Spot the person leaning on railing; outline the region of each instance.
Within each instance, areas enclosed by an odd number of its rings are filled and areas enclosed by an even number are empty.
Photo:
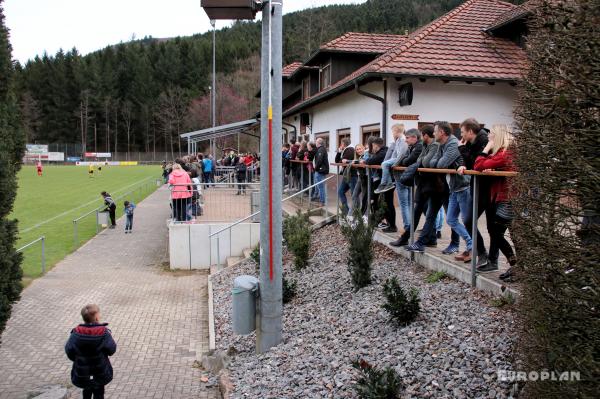
[[[482,178],[490,180],[490,188],[489,199],[494,217],[492,225],[487,227],[490,232],[490,250],[487,264],[478,266],[477,271],[482,272],[498,270],[498,249],[503,253],[511,267],[508,271],[500,275],[500,279],[505,280],[512,279],[513,273],[512,267],[516,264],[515,254],[510,244],[504,237],[506,230],[510,228],[514,215],[510,201],[512,192],[507,177],[496,176]],[[513,136],[506,125],[493,125],[489,134],[489,142],[475,161],[474,170],[482,172],[491,171],[515,171],[513,160]]]
[[[346,215],[349,211],[348,202],[346,196],[346,192],[350,191],[351,196],[352,195],[358,178],[356,169],[349,167],[343,167],[340,172],[343,176],[337,194],[341,205],[342,215]],[[336,164],[344,161],[347,163],[355,158],[355,149],[351,146],[351,142],[350,138],[346,137],[341,140],[341,145],[336,154],[335,159]]]
[[[416,172],[416,168],[426,168],[430,167],[430,162],[437,153],[439,146],[434,137],[434,125],[428,124],[422,128],[423,145],[421,153],[415,163],[413,176],[402,176],[408,179],[413,179],[416,186],[415,195],[415,203],[413,209],[413,217],[415,229],[419,224],[421,216],[427,210],[430,198],[434,189],[432,174]],[[403,233],[398,239],[389,243],[391,246],[400,247],[408,246],[410,237],[410,227],[403,232]],[[427,239],[427,244],[435,240],[435,236]]]
[[[169,177],[168,183],[169,183],[171,190],[171,194],[173,215],[173,219],[177,221],[186,221],[186,215],[187,203],[192,196],[190,188],[191,180],[189,176],[178,163],[173,165],[173,170]]]
[[[365,219],[368,203],[368,196],[367,192],[368,188],[366,169],[362,168],[350,168],[352,169],[356,169],[358,178],[357,183],[352,193],[352,208],[349,216],[348,217],[351,221],[353,217],[355,209],[360,208],[360,213]],[[369,157],[369,151],[361,144],[357,144],[355,147],[355,160],[351,161],[342,159],[342,163],[349,163],[358,164],[362,160],[366,161]]]

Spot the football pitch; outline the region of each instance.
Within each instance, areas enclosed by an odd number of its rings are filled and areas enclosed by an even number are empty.
[[[103,166],[100,173],[96,168],[93,179],[88,176],[88,168],[83,166],[44,166],[42,178],[38,176],[34,166],[24,166],[18,175],[18,190],[15,204],[11,218],[18,219],[19,237],[17,249],[45,235],[45,262],[47,270],[96,234],[96,210],[104,204],[100,195],[100,191],[106,191],[112,195],[117,205],[117,218],[123,214],[123,201],[127,200],[138,203],[157,188],[156,180],[160,179],[162,171],[161,166],[153,166]],[[25,283],[41,275],[41,241],[23,251],[24,260],[22,265]],[[76,222],[77,236],[73,221],[86,213],[91,213]]]

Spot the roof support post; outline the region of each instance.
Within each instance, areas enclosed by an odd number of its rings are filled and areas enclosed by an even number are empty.
[[[383,98],[368,92],[362,90],[359,86],[357,81],[355,81],[355,88],[356,92],[360,94],[378,101],[382,103],[382,119],[381,126],[383,139],[384,141],[384,145],[387,145],[387,80],[383,79],[383,88],[384,94]]]

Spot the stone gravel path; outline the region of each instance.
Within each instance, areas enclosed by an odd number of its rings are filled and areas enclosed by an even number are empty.
[[[509,398],[513,387],[497,378],[497,370],[512,369],[515,322],[514,313],[509,309],[499,309],[491,306],[489,297],[463,283],[448,279],[432,284],[425,281],[428,272],[380,245],[376,246],[372,284],[355,293],[352,289],[347,266],[347,247],[336,226],[328,226],[313,235],[311,247],[312,257],[307,268],[301,271],[293,271],[289,255],[284,256],[284,270],[287,278],[297,281],[298,296],[283,308],[283,343],[265,354],[255,355],[255,336],[234,336],[231,329],[231,280],[240,274],[255,274],[255,264],[249,260],[212,277],[215,302],[216,339],[218,349],[237,352],[229,367],[234,398],[357,398],[354,389],[358,376],[350,364],[359,357],[379,367],[392,366],[400,376],[404,386],[401,398]],[[418,288],[421,301],[421,313],[415,322],[404,328],[390,322],[389,316],[381,307],[383,300],[382,285],[386,278],[396,275],[403,286]]]
[[[71,329],[80,321],[79,311],[84,304],[94,302],[100,305],[103,320],[108,322],[118,346],[117,352],[112,358],[115,374],[114,381],[107,386],[107,398],[216,398],[216,387],[207,387],[201,380],[203,372],[194,367],[195,360],[208,349],[207,294],[207,274],[170,271],[161,265],[166,256],[168,232],[165,222],[169,214],[168,200],[169,192],[164,186],[137,206],[133,234],[123,234],[124,220],[119,220],[117,229],[105,231],[59,263],[45,276],[36,280],[23,292],[21,300],[14,305],[12,315],[1,338],[0,351],[0,398],[26,398],[29,391],[45,384],[61,384],[69,387],[71,362],[64,355],[64,345]],[[79,397],[80,393],[70,388],[70,397]]]

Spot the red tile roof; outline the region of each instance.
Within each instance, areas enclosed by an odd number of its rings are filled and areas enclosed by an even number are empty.
[[[300,68],[303,64],[302,62],[298,61],[297,61],[290,64],[286,65],[282,68],[282,76],[284,77],[288,77],[290,76]]]
[[[289,113],[303,108],[310,103],[329,97],[343,86],[349,87],[355,79],[370,75],[387,74],[396,75],[463,79],[506,80],[512,81],[520,79],[527,66],[527,58],[525,52],[514,43],[508,40],[490,36],[482,31],[502,14],[517,7],[499,0],[469,0],[453,10],[409,35],[406,40],[346,77],[284,112]]]
[[[515,80],[520,78],[527,64],[526,53],[514,43],[506,39],[492,37],[481,31],[501,15],[515,7],[511,4],[495,0],[469,0],[424,28],[412,34],[406,42],[392,49],[374,61],[369,67],[370,72],[410,75],[486,79]]]
[[[493,30],[505,25],[510,22],[527,16],[533,12],[534,5],[532,4],[535,0],[531,0],[524,3],[505,12],[496,18],[490,25],[486,30]]]
[[[351,52],[368,53],[381,54],[401,43],[406,39],[406,35],[386,34],[358,33],[353,32],[349,32],[325,44],[320,46],[320,50],[330,51]]]

